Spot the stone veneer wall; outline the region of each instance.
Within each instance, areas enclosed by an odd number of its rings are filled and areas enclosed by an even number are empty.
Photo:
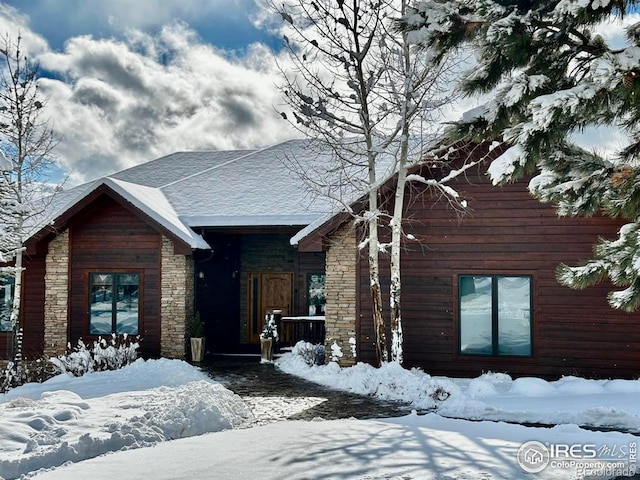
[[[185,345],[186,321],[194,315],[194,262],[192,256],[174,254],[174,247],[172,241],[162,236],[161,263],[161,355],[170,358],[182,358],[185,354]]]
[[[356,334],[356,284],[357,250],[356,233],[353,225],[349,223],[344,225],[329,238],[330,245],[326,253],[326,329],[325,344],[327,361],[332,359],[332,347],[334,343],[341,349],[342,357],[337,360],[341,366],[347,366],[355,364],[356,359],[354,354]]]
[[[45,264],[44,336],[44,355],[55,356],[65,353],[68,340],[68,312],[69,290],[69,229],[56,236],[49,244]]]

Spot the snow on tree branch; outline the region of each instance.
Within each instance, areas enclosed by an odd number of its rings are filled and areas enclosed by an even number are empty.
[[[0,133],[0,236],[0,261],[13,263],[3,269],[1,273],[13,277],[14,293],[10,319],[13,330],[13,361],[19,375],[23,375],[21,342],[20,309],[22,297],[22,280],[24,245],[31,229],[34,217],[42,213],[50,199],[44,198],[49,191],[46,174],[53,161],[53,150],[57,143],[57,139],[42,114],[46,100],[41,97],[38,90],[37,67],[22,53],[20,36],[14,41],[7,35],[0,42]]]
[[[312,191],[329,197],[352,215],[367,237],[359,243],[368,254],[374,329],[376,333],[376,351],[379,361],[386,361],[390,352],[394,361],[402,361],[400,313],[400,246],[405,182],[408,168],[421,160],[429,146],[425,133],[438,131],[435,119],[452,98],[447,80],[451,67],[450,61],[432,64],[428,55],[411,48],[406,33],[398,31],[394,20],[403,16],[408,10],[408,0],[354,0],[346,2],[329,0],[289,0],[283,4],[272,3],[272,9],[281,19],[281,30],[291,65],[279,64],[283,82],[281,86],[286,108],[281,111],[281,117],[302,133],[312,138],[334,154],[325,172],[298,172]],[[391,315],[392,347],[388,353],[383,315],[379,274],[379,253],[390,247],[391,284]],[[392,175],[396,180],[396,193],[389,211],[384,211],[378,189]],[[388,245],[378,240],[378,230],[384,227],[390,228],[392,240]],[[355,210],[350,203],[359,198],[365,200]],[[291,159],[286,159],[296,172],[301,166]],[[352,194],[351,200],[345,200],[347,191]],[[383,223],[384,218],[392,218],[393,222]]]
[[[459,79],[458,86],[466,95],[491,94],[489,102],[450,125],[446,133],[451,142],[462,139],[503,142],[509,147],[488,167],[493,184],[509,182],[528,174],[534,174],[528,189],[540,200],[554,202],[560,215],[592,215],[599,212],[628,220],[634,231],[640,226],[640,42],[640,23],[633,15],[640,5],[640,1],[613,2],[605,0],[558,0],[547,2],[506,2],[491,0],[420,0],[400,21],[399,25],[420,48],[434,50],[433,58],[437,63],[447,52],[471,48],[477,57],[473,69]],[[613,307],[631,310],[640,307],[640,276],[634,266],[634,258],[640,258],[640,245],[621,230],[620,238],[598,244],[594,249],[594,258],[581,267],[559,267],[559,281],[578,288],[608,278],[625,289],[611,294],[609,300]],[[585,150],[576,140],[584,129],[606,127],[626,135],[627,143],[605,153]],[[603,33],[613,19],[626,21],[626,43],[613,45]]]

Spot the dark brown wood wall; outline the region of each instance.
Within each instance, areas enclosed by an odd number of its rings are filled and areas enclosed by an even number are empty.
[[[90,272],[140,272],[142,285],[139,331],[143,339],[141,345],[141,354],[155,356],[160,355],[161,235],[138,216],[106,195],[102,195],[74,218],[70,228],[70,255],[71,269],[69,314],[70,332],[70,340],[74,345],[79,338],[92,339],[88,334],[88,281]]]
[[[45,272],[45,255],[39,255],[37,256],[27,256],[24,260],[25,267],[24,274],[24,285],[22,305],[22,320],[24,334],[23,341],[23,352],[26,358],[33,359],[40,357],[43,353],[44,341],[44,304],[45,284],[44,280]]]
[[[420,242],[405,243],[402,260],[402,296],[405,366],[420,366],[430,373],[463,376],[477,375],[485,371],[506,372],[515,376],[536,375],[551,377],[574,374],[592,377],[637,377],[640,372],[640,314],[626,314],[609,307],[605,297],[611,286],[606,284],[578,291],[559,285],[555,278],[555,268],[562,262],[572,265],[590,257],[593,245],[599,237],[615,238],[620,223],[605,217],[583,218],[558,218],[553,208],[534,199],[528,194],[526,181],[502,187],[492,187],[481,172],[475,171],[454,186],[467,199],[472,213],[460,220],[446,202],[436,200],[427,193],[408,195],[406,232],[414,234]],[[457,275],[466,273],[511,273],[532,275],[534,284],[533,358],[458,356],[457,305]],[[359,262],[359,324],[360,334],[359,353],[364,361],[373,361],[374,357],[368,273],[366,257],[362,256]],[[383,290],[388,293],[388,258],[382,261]]]
[[[41,357],[43,352],[44,322],[44,291],[45,257],[41,255],[26,255],[23,260],[24,270],[22,287],[21,324],[24,333],[23,340],[23,355],[28,359],[35,359]],[[12,334],[8,332],[0,332],[0,360],[10,359],[12,347]]]

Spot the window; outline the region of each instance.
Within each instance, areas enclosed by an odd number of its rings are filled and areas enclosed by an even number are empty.
[[[325,315],[326,293],[325,282],[326,278],[325,274],[308,274],[307,278],[308,296],[309,316],[320,316]]]
[[[531,332],[532,328],[532,278],[528,276],[484,275],[460,275],[458,279],[459,305],[459,353],[466,355],[522,356],[532,356]]]
[[[139,315],[139,299],[140,275],[136,273],[90,273],[89,324],[89,334],[94,335],[109,335],[113,333],[138,335]]]
[[[11,317],[15,280],[13,276],[8,276],[4,277],[0,277],[0,331],[12,331]]]

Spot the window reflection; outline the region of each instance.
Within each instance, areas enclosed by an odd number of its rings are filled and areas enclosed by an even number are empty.
[[[112,333],[121,334],[138,334],[139,314],[139,274],[125,273],[91,273],[90,278],[90,304],[89,333],[93,335],[108,335]]]
[[[493,349],[492,344],[492,277],[475,277],[467,276],[461,278],[460,288],[461,293],[460,300],[460,352],[466,354],[492,354]]]
[[[318,316],[325,315],[326,297],[326,275],[324,274],[308,274],[307,280],[308,290],[308,294],[309,316]]]
[[[498,353],[504,355],[522,355],[527,356],[531,355],[531,343],[530,339],[531,325],[531,279],[527,277],[498,277]]]
[[[531,310],[531,299],[532,281],[530,276],[510,276],[488,275],[481,276],[461,275],[459,279],[459,317],[460,339],[459,350],[461,354],[478,355],[495,355],[528,356],[532,355],[531,336],[532,315]]]
[[[15,280],[13,276],[0,277],[0,331],[12,331],[11,317],[14,289]]]

